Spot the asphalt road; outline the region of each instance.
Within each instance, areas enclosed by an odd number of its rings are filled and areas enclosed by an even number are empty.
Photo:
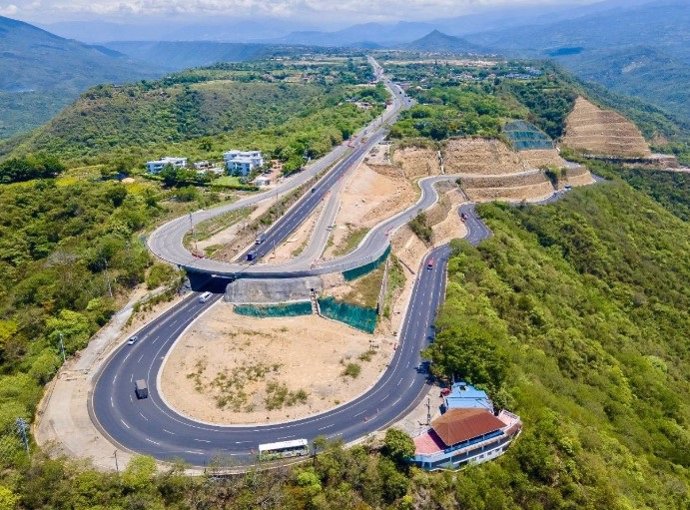
[[[227,212],[257,205],[262,202],[286,194],[310,181],[316,176],[327,170],[326,174],[295,204],[266,232],[264,242],[253,249],[256,260],[261,258],[290,235],[309,215],[335,184],[368,153],[370,149],[384,139],[387,133],[387,124],[395,120],[400,110],[410,106],[412,102],[399,87],[383,75],[379,65],[371,58],[376,75],[382,80],[392,95],[393,103],[383,114],[353,136],[348,142],[335,148],[325,156],[311,164],[306,169],[269,191],[251,196],[233,203],[195,212],[168,222],[157,229],[149,236],[147,243],[152,252],[160,258],[188,270],[213,273],[225,276],[238,276],[252,274],[266,275],[272,272],[282,275],[295,270],[272,270],[246,264],[230,264],[194,257],[183,245],[184,236],[195,224]],[[308,262],[302,268],[308,267]]]
[[[100,429],[115,442],[127,449],[165,460],[182,459],[193,465],[204,466],[216,459],[242,464],[255,461],[255,451],[260,443],[300,438],[312,439],[318,436],[338,437],[348,442],[385,427],[406,414],[422,400],[428,377],[416,370],[420,361],[420,350],[426,346],[433,335],[433,325],[437,311],[445,295],[446,269],[450,250],[447,245],[433,250],[430,256],[434,260],[433,269],[426,268],[428,259],[422,262],[392,361],[377,384],[362,396],[342,406],[321,414],[293,422],[262,426],[219,426],[200,423],[179,414],[168,406],[161,396],[157,378],[164,358],[184,330],[222,296],[218,294],[206,303],[200,303],[196,292],[138,332],[139,341],[131,346],[126,344],[114,352],[99,375],[90,400],[92,415]],[[134,393],[134,380],[145,378],[149,387],[149,398],[138,400]]]

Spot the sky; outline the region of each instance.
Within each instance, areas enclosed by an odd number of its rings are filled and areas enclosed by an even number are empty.
[[[526,4],[580,4],[591,3],[595,0],[0,0],[0,15],[47,24],[60,21],[99,19],[118,22],[133,23],[148,19],[168,19],[173,22],[193,19],[244,18],[249,16],[324,22],[353,21],[421,20],[461,15],[498,7]]]

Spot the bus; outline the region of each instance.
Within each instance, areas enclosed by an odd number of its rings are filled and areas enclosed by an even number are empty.
[[[296,439],[294,440],[271,443],[260,444],[258,448],[259,454],[259,460],[271,460],[290,457],[304,456],[309,455],[310,451],[309,444],[307,439]]]

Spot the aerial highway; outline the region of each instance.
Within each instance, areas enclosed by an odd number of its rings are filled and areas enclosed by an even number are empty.
[[[183,238],[192,229],[194,224],[231,211],[253,206],[286,194],[317,179],[296,203],[275,223],[265,232],[263,244],[248,249],[243,255],[252,250],[252,262],[259,260],[288,237],[312,212],[341,178],[361,161],[371,149],[386,137],[388,123],[394,121],[400,111],[413,103],[397,84],[393,83],[384,75],[380,66],[374,59],[369,59],[376,75],[385,84],[391,95],[392,103],[383,114],[357,133],[346,145],[340,145],[323,157],[269,191],[251,196],[233,203],[195,212],[187,216],[180,217],[161,226],[150,235],[147,241],[152,252],[160,258],[183,268],[226,276],[267,275],[272,272],[282,276],[290,271],[275,271],[241,262],[230,264],[196,257],[184,247]]]
[[[428,257],[421,262],[410,303],[399,334],[399,340],[391,362],[377,383],[365,393],[354,400],[324,413],[291,422],[266,425],[224,426],[202,423],[180,414],[168,406],[160,390],[158,377],[166,354],[171,350],[183,331],[220,298],[220,293],[205,303],[199,302],[199,293],[194,293],[139,331],[139,340],[133,345],[124,345],[115,351],[103,366],[89,400],[90,411],[98,427],[115,443],[128,450],[151,455],[161,460],[181,459],[195,466],[205,466],[217,459],[222,459],[221,463],[244,464],[256,461],[257,444],[297,438],[336,437],[348,442],[384,428],[406,414],[420,402],[427,388],[428,375],[418,370],[421,361],[420,352],[433,337],[433,322],[445,293],[446,271],[450,248],[446,245],[435,249],[428,256],[434,260],[433,268],[428,268]],[[148,380],[149,398],[137,400],[132,386],[138,378]],[[468,222],[468,238],[475,243],[490,232],[485,227],[475,231],[480,222]],[[474,216],[472,207],[465,207],[466,211]]]

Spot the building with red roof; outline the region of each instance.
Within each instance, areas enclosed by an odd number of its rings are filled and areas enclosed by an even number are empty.
[[[425,432],[414,438],[415,452],[413,463],[426,470],[451,469],[460,468],[470,463],[480,463],[498,457],[504,452],[515,437],[520,433],[522,425],[519,417],[505,410],[494,415],[492,405],[473,406],[468,407],[451,407],[443,414],[431,422],[431,427]],[[463,384],[462,391],[467,391],[467,387],[474,390],[470,385]]]

